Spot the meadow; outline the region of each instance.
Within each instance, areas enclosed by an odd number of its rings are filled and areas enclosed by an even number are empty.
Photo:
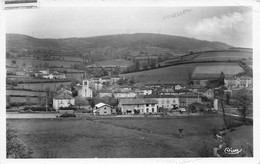
[[[180,118],[162,119],[150,118],[136,119],[132,118],[116,119],[105,119],[83,120],[66,119],[62,120],[24,119],[7,119],[8,127],[15,129],[19,132],[18,137],[30,147],[34,150],[33,158],[47,158],[50,154],[57,158],[138,158],[161,157],[181,157],[185,156],[190,157],[199,157],[198,152],[203,142],[209,142],[214,143],[215,139],[213,138],[212,129],[216,127],[221,129],[223,126],[223,122],[221,117],[217,116],[209,117]],[[248,128],[246,128],[247,133],[241,134],[250,137],[242,137],[247,141],[252,139],[252,125]],[[179,138],[178,131],[179,128],[183,128],[183,138]],[[237,135],[241,137],[241,135],[238,130]]]

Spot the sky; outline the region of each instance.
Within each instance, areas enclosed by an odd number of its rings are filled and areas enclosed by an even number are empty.
[[[39,38],[57,38],[80,37],[87,37],[105,35],[143,33],[154,33],[181,36],[203,40],[224,42],[233,46],[242,47],[252,47],[252,11],[249,7],[238,6],[234,7],[47,7],[37,9],[15,10],[10,10],[6,11],[6,33],[14,33],[23,34]]]

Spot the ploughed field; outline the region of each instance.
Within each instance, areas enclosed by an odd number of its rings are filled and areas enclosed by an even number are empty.
[[[105,119],[83,120],[68,119],[62,120],[56,120],[18,119],[7,119],[8,127],[18,130],[18,137],[27,145],[32,148],[34,152],[33,157],[38,158],[54,157],[59,158],[72,158],[76,157],[81,158],[138,158],[161,157],[181,157],[185,156],[190,157],[198,157],[198,150],[203,142],[214,142],[212,130],[214,127],[221,128],[223,127],[223,121],[221,117],[217,116],[211,117],[173,118],[167,119],[145,118],[125,118]],[[183,127],[183,138],[180,139],[178,129]],[[252,134],[248,133],[244,135],[252,136]]]

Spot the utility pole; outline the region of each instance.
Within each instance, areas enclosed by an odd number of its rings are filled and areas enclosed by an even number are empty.
[[[48,107],[47,102],[47,94],[46,97],[46,106],[45,104],[46,111],[47,113],[47,105]]]

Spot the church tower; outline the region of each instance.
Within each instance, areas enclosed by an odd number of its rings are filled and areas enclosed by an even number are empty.
[[[87,79],[83,80],[82,85],[82,97],[87,98],[85,97],[91,98],[93,95],[92,96],[93,92],[89,87],[89,83],[90,84],[89,80],[85,80]]]

